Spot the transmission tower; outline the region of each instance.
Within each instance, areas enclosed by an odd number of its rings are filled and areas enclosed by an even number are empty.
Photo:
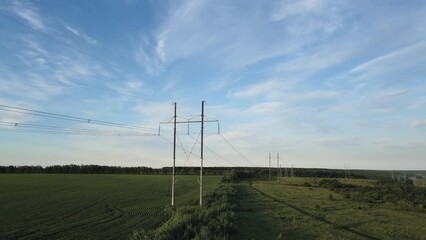
[[[176,154],[175,156],[176,148],[176,125],[178,124],[182,124],[201,123],[201,140],[201,144],[200,167],[200,177],[199,181],[200,191],[200,206],[202,206],[203,190],[203,162],[204,158],[203,154],[204,142],[204,123],[209,122],[216,122],[218,125],[218,134],[220,133],[219,122],[219,120],[205,120],[204,117],[205,117],[204,112],[204,107],[205,101],[202,101],[201,114],[201,120],[199,121],[190,120],[184,121],[177,121],[176,108],[176,102],[174,102],[174,113],[173,122],[170,121],[160,122],[159,130],[158,135],[162,134],[161,133],[161,124],[174,124],[174,130],[173,155],[173,159],[172,182],[172,201],[171,205],[174,205],[175,187],[175,162]]]
[[[277,153],[277,181],[279,181],[279,176],[280,178],[279,173],[279,165],[280,167],[279,160],[279,153]]]
[[[271,181],[271,152],[269,152],[269,181]]]

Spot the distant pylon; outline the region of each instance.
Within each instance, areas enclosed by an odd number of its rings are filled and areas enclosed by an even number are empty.
[[[269,152],[269,181],[271,181],[271,152]]]
[[[280,176],[279,175],[279,165],[280,167],[279,160],[279,153],[277,153],[277,181],[278,181]]]

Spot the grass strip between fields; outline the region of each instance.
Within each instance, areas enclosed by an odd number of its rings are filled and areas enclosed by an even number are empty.
[[[143,229],[135,231],[129,238],[133,240],[147,240],[192,239],[196,240],[207,239],[216,240],[230,239],[230,234],[235,231],[236,227],[236,190],[232,184],[222,183],[216,190],[206,195],[204,199],[204,204],[201,208],[196,200],[188,204],[167,209],[174,214],[169,221],[156,229],[146,230]]]
[[[285,201],[272,196],[253,186],[253,185],[250,181],[250,187],[261,194],[262,195],[274,201],[275,202],[282,204],[295,210],[303,214],[321,222],[331,225],[336,228],[346,231],[361,237],[368,239],[375,240],[380,239],[369,235],[352,229],[346,226],[342,226],[336,223],[330,221],[320,216],[318,216]]]

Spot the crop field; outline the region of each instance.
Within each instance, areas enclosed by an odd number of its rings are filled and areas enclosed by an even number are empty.
[[[317,185],[320,179],[312,178],[284,178],[279,181],[242,182],[237,185],[240,195],[240,217],[238,234],[235,239],[374,239],[423,239],[426,234],[426,213],[422,211],[411,211],[400,209],[392,203],[375,203],[357,202],[347,198],[343,195]],[[339,181],[362,186],[370,185],[374,182],[370,180],[341,179]]]
[[[170,212],[166,209],[170,202],[170,176],[148,175],[94,175],[48,174],[6,174],[0,176],[0,239],[128,239],[129,234],[136,229],[151,229],[161,225],[170,218]],[[199,193],[198,176],[177,176],[176,193],[176,205],[198,199]],[[220,177],[206,176],[204,182],[206,194],[214,190],[220,181]]]

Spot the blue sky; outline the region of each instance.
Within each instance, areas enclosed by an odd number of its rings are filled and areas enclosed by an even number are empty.
[[[310,0],[288,1],[129,1],[0,1],[0,104],[87,118],[157,128],[159,122],[173,117],[172,101],[178,102],[178,116],[182,119],[200,114],[201,100],[206,100],[206,116],[221,120],[221,134],[257,166],[266,166],[268,152],[280,152],[283,166],[341,168],[348,163],[352,168],[389,169],[426,169],[426,1],[346,1]],[[0,165],[92,164],[153,167],[170,166],[172,150],[171,144],[159,137],[91,136],[14,132],[17,128],[3,126],[0,135]],[[230,148],[215,132],[215,124],[207,124],[205,145],[222,158],[206,150],[206,166],[254,166]],[[0,121],[110,130],[93,124],[69,122],[22,114],[0,111]],[[189,137],[182,132],[179,137],[186,152],[178,150],[177,165],[199,166],[197,155],[188,156],[200,127],[194,124]],[[166,131],[164,137],[171,140],[171,135]],[[178,130],[185,131],[187,126],[181,125]],[[199,147],[196,143],[193,152],[198,153]]]

